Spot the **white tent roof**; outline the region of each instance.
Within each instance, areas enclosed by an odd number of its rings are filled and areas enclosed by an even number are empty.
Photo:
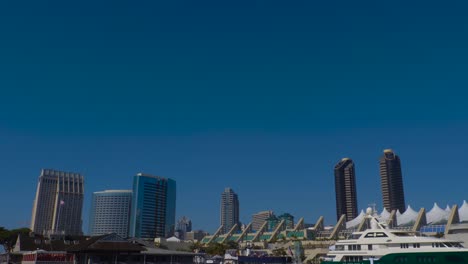
[[[417,212],[412,209],[410,205],[409,204],[406,210],[402,215],[401,213],[398,217],[398,211],[397,214],[397,224],[400,226],[404,226],[415,222],[417,218],[418,214]]]
[[[446,208],[445,209],[446,212],[450,213],[451,211],[451,207],[447,204]]]
[[[347,222],[346,223],[346,228],[348,229],[354,227],[356,227],[361,223],[365,216],[365,214],[363,210],[361,210],[360,214],[355,218]]]
[[[460,222],[468,221],[468,204],[464,199],[463,204],[459,209],[458,214],[459,212],[459,218]]]
[[[434,205],[432,209],[426,212],[426,216],[427,224],[432,225],[442,224],[446,224],[451,213],[452,208],[448,204],[445,209],[440,208],[436,202]],[[416,221],[419,213],[413,210],[409,204],[407,208],[403,215],[398,209],[396,213],[398,226],[407,226],[412,224]],[[356,228],[362,221],[366,215],[363,209],[360,213],[355,219],[346,222],[346,229]],[[459,215],[460,222],[468,222],[468,204],[466,200],[464,200],[462,206],[460,206],[458,211]],[[384,208],[383,207],[382,213],[378,214],[377,219],[381,222],[388,221],[391,213]]]
[[[439,224],[446,223],[449,217],[450,211],[447,211],[440,208],[437,204],[438,203],[434,203],[434,205],[432,209],[428,212],[426,214],[426,219],[428,224]]]
[[[171,237],[166,239],[166,241],[171,242],[180,242],[182,241],[178,238],[174,236]]]
[[[388,220],[389,220],[390,215],[390,211],[389,213],[384,207],[381,213],[378,217],[378,220],[384,222]]]
[[[400,209],[397,209],[396,214],[398,220],[398,216],[399,217],[403,214],[398,210]]]

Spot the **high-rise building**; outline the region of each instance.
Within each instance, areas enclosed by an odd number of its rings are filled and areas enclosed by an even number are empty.
[[[82,235],[82,212],[84,193],[84,180],[83,176],[77,173],[59,171],[48,169],[42,169],[40,175],[32,212],[31,229],[34,233],[45,234]]]
[[[278,216],[278,220],[281,222],[283,219],[284,221],[284,227],[287,229],[293,229],[294,227],[294,216],[288,213],[284,213],[284,214]]]
[[[124,238],[129,237],[129,220],[132,196],[132,190],[104,190],[106,191],[94,192],[93,195],[90,213],[89,228],[89,233],[93,236],[114,233]]]
[[[130,237],[145,238],[168,237],[174,235],[175,224],[176,202],[176,182],[172,179],[149,175],[149,174],[138,173],[134,178],[133,187],[133,193],[130,220]]]
[[[269,217],[273,215],[273,211],[262,211],[252,215],[252,229],[256,231],[260,230],[260,229]]]
[[[176,233],[178,238],[183,240],[186,239],[186,233],[192,231],[192,223],[190,219],[184,216],[178,220],[176,226]]]
[[[402,173],[400,159],[391,149],[385,149],[383,155],[380,159],[380,167],[381,185],[383,200],[383,207],[389,211],[394,210],[398,210],[402,213],[406,210],[405,202],[403,184]]]
[[[225,191],[222,193],[221,198],[220,222],[220,224],[223,225],[223,233],[229,232],[232,227],[236,224],[238,224],[240,229],[239,214],[239,204],[238,195],[230,188],[225,188]]]
[[[357,199],[355,177],[355,168],[354,164],[352,160],[348,158],[344,158],[336,164],[334,169],[335,179],[336,210],[337,221],[340,219],[341,215],[346,214],[346,220],[349,221],[357,217],[358,210],[357,209]]]
[[[272,215],[268,218],[266,219],[267,223],[267,231],[272,231],[276,228],[280,221],[274,214]]]

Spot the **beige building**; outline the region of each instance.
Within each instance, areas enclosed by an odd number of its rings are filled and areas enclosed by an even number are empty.
[[[41,234],[51,233],[52,234],[58,233],[68,235],[78,235],[82,234],[82,212],[84,193],[84,181],[83,176],[77,173],[66,172],[47,169],[43,169],[40,175],[32,213],[31,230],[36,233]]]
[[[258,231],[256,230],[260,230],[260,229],[264,223],[269,217],[273,215],[273,211],[269,210],[271,211],[262,211],[252,215],[252,229]]]

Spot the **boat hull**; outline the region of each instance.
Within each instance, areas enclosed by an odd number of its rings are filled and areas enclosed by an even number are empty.
[[[429,252],[407,253],[394,253],[386,255],[377,260],[369,261],[371,260],[341,262],[327,261],[322,261],[321,264],[334,264],[338,263],[355,264],[396,264],[400,263],[405,264],[421,264],[425,263],[444,264],[468,264],[468,251],[464,252]]]

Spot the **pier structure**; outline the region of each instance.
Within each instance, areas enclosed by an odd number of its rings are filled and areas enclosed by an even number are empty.
[[[363,209],[358,216],[350,221],[346,221],[346,216],[342,215],[334,226],[324,226],[324,217],[321,215],[314,225],[306,228],[302,217],[293,228],[286,228],[284,220],[279,221],[272,230],[268,230],[268,221],[264,222],[259,230],[252,230],[252,223],[248,224],[244,230],[241,230],[235,226],[227,234],[221,234],[222,227],[218,228],[217,232],[213,235],[204,237],[201,241],[202,244],[219,243],[223,243],[229,241],[234,241],[243,244],[255,244],[274,243],[280,241],[313,241],[336,240],[345,238],[355,231],[362,231],[370,227]],[[468,233],[468,203],[465,200],[460,207],[458,205],[448,206],[444,209],[440,208],[436,202],[430,211],[423,208],[416,212],[409,204],[407,208],[402,214],[399,210],[393,210],[390,212],[384,209],[379,213],[373,212],[379,221],[390,228],[408,231],[423,233],[430,236],[448,236],[463,233]]]

